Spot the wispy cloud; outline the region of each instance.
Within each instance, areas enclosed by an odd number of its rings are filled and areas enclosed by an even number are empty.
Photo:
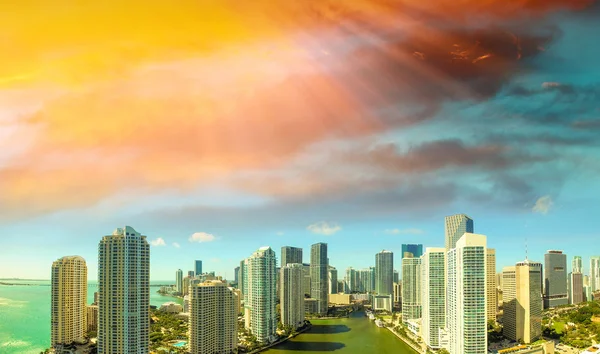
[[[323,235],[332,235],[338,232],[342,229],[338,224],[334,223],[330,223],[323,221],[309,225],[306,229],[310,231],[313,233]]]
[[[166,246],[166,244],[163,238],[159,237],[157,239],[150,241],[150,244],[153,246]]]
[[[179,248],[180,248],[180,244],[176,242],[175,241],[172,245],[174,246],[172,247]]]
[[[406,234],[407,235],[417,235],[424,234],[424,231],[420,229],[414,228],[403,229],[399,229],[395,228],[397,229],[387,229],[386,228],[385,233],[389,234],[400,235]]]
[[[212,234],[204,232],[196,232],[189,237],[189,241],[192,242],[200,243],[211,242],[215,240],[217,238]]]
[[[546,195],[539,198],[536,202],[532,209],[533,213],[547,214],[552,207],[554,203],[550,196]]]

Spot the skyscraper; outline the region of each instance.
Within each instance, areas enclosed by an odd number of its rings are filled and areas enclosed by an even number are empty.
[[[181,294],[183,293],[183,271],[180,269],[179,268],[176,272],[176,291]]]
[[[99,244],[98,277],[99,307],[98,354],[143,354],[149,352],[149,274],[150,254],[149,245],[145,237],[129,226],[115,230],[111,236],[104,236]]]
[[[375,292],[375,268],[373,267],[368,268],[357,271],[358,285],[358,291],[366,293],[371,293]]]
[[[338,282],[337,269],[334,267],[330,266],[329,269],[329,293],[332,294],[337,294],[338,292]]]
[[[202,260],[195,260],[194,267],[194,271],[196,276],[203,274],[202,264]]]
[[[346,270],[345,282],[348,289],[348,292],[355,292],[359,291],[358,277],[357,272],[353,267],[348,267]]]
[[[449,350],[451,354],[487,354],[487,307],[486,236],[466,232],[456,243],[454,248],[447,253],[448,260],[447,283],[447,327],[449,334]]]
[[[398,283],[400,279],[399,274],[400,273],[396,270],[394,270],[393,277],[393,279],[394,283]]]
[[[189,346],[191,354],[216,353],[233,353],[237,345],[238,336],[237,331],[237,318],[238,314],[236,311],[237,296],[234,292],[234,288],[229,288],[224,282],[217,280],[208,280],[202,283],[198,280],[194,280],[190,286],[189,305]]]
[[[234,268],[234,283],[237,285],[235,286],[239,286],[239,274],[240,268],[239,266]]]
[[[311,292],[311,279],[310,264],[308,263],[303,263],[303,282],[302,286],[305,294],[306,295],[310,296]]]
[[[241,260],[240,263],[238,277],[238,285],[237,285],[240,290],[242,294],[242,299],[245,294],[247,290],[246,289],[245,278],[245,274],[246,270],[245,265],[246,264],[245,260]]]
[[[583,273],[579,273],[571,272],[569,275],[569,303],[574,305],[580,303],[584,301]]]
[[[566,267],[567,261],[567,256],[562,251],[550,250],[545,254],[544,271],[544,307],[549,308],[568,304],[567,275]]]
[[[487,308],[488,320],[496,321],[496,317],[498,305],[497,293],[496,274],[496,254],[495,249],[487,249],[486,257],[487,263]]]
[[[317,309],[319,314],[327,315],[328,309],[328,280],[327,247],[327,243],[316,243],[311,246],[310,273],[311,271],[311,298],[317,299]]]
[[[244,302],[246,326],[256,337],[259,342],[270,342],[274,340],[277,327],[276,298],[276,267],[277,261],[275,253],[270,247],[261,247],[248,258],[245,263],[244,283],[247,288],[244,294]]]
[[[574,256],[572,262],[572,272],[575,273],[583,273],[582,258],[579,256]]]
[[[542,332],[541,324],[543,307],[542,298],[542,264],[526,260],[515,265],[517,266],[505,267],[503,271],[503,301],[504,313],[503,317],[504,329],[503,334],[508,338],[517,341],[522,341],[525,343],[531,343],[537,340],[541,336]]]
[[[412,253],[406,252],[402,261],[402,319],[405,324],[409,320],[413,320],[421,318],[421,312],[422,308],[421,303],[422,292],[421,291],[421,258],[412,257]]]
[[[591,293],[593,293],[600,290],[600,256],[591,256],[590,259],[589,281],[589,285]],[[591,302],[591,299],[586,300]]]
[[[408,252],[412,254],[412,257],[416,258],[420,258],[423,254],[423,245],[421,244],[402,244],[402,251],[401,258],[404,258],[406,253]]]
[[[281,267],[282,267],[289,263],[296,263],[303,264],[303,249],[301,248],[289,246],[285,246],[281,248]]]
[[[70,344],[74,342],[84,342],[87,328],[86,324],[87,320],[87,311],[86,307],[87,299],[87,268],[85,260],[79,256],[66,256],[53,262],[52,266],[51,283],[51,347],[63,344]]]
[[[188,277],[193,278],[195,277],[195,272],[194,270],[190,270],[189,272],[188,270]]]
[[[474,229],[473,220],[468,216],[464,214],[458,214],[454,215],[445,217],[445,246],[446,252],[455,247],[457,241],[462,237],[464,233],[473,233]]]
[[[281,268],[281,276],[280,274],[281,284],[280,306],[281,312],[281,321],[284,326],[291,326],[294,328],[298,328],[304,325],[305,314],[304,301],[304,293],[302,288],[303,274],[303,267],[301,263],[287,263],[287,265]]]
[[[440,338],[440,329],[445,327],[446,322],[445,319],[446,314],[445,301],[446,294],[445,279],[446,253],[444,248],[426,248],[425,254],[421,256],[421,282],[422,286],[421,293],[422,315],[422,334],[424,342],[429,348],[440,349],[439,336]]]
[[[393,295],[393,252],[384,250],[376,254],[375,261],[376,264],[375,269],[375,292],[379,295]],[[406,286],[404,283],[404,287]]]

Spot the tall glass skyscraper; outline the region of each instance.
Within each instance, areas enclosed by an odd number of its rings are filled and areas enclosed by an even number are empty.
[[[256,337],[259,342],[269,342],[274,340],[277,327],[276,298],[276,264],[277,262],[275,252],[269,247],[262,247],[245,261],[244,270],[244,285],[245,289],[244,298],[246,328],[248,328]]]
[[[183,293],[183,271],[180,269],[179,268],[176,272],[176,291],[181,294]]]
[[[562,251],[554,250],[550,250],[545,254],[544,271],[544,307],[549,308],[568,304],[567,273],[567,256]]]
[[[384,250],[381,252],[376,254],[375,261],[376,264],[375,269],[375,292],[379,295],[393,295],[393,271],[394,273],[393,264],[393,252]]]
[[[327,243],[318,243],[311,246],[310,270],[311,278],[311,297],[317,300],[317,310],[319,314],[327,315],[328,309],[328,295],[329,291],[328,280],[328,268]]]
[[[194,271],[196,276],[203,274],[202,264],[202,260],[195,260],[195,264]]]
[[[405,254],[406,257],[402,258],[402,319],[405,324],[409,320],[413,320],[421,318],[421,309],[422,311],[421,300],[422,295],[421,290],[421,258],[417,258],[413,257],[409,254]]]
[[[446,252],[455,247],[457,241],[466,233],[473,233],[474,229],[473,220],[468,216],[464,214],[458,214],[454,215],[445,217],[445,244]]]
[[[283,246],[281,249],[281,262],[280,266],[283,267],[289,264],[303,264],[303,249],[301,248],[289,246]]]
[[[600,290],[600,256],[591,256],[590,259],[589,281],[589,285],[591,293],[593,293]],[[587,299],[588,302],[592,299]]]
[[[98,282],[99,304],[98,354],[145,354],[149,352],[149,279],[150,249],[146,238],[131,227],[125,226],[114,231],[112,235],[103,237],[99,244],[98,253]]]
[[[414,258],[418,258],[422,256],[423,254],[423,245],[421,244],[402,244],[402,251],[401,258],[405,258],[405,253],[410,252]]]

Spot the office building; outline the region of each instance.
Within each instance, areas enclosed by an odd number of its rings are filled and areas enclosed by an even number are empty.
[[[446,253],[444,248],[426,248],[425,252],[421,257],[421,283],[422,327],[422,336],[425,343],[429,348],[436,349],[441,348],[439,339],[440,337],[440,329],[445,328],[446,323],[445,319],[446,315],[445,299],[446,295],[445,277]]]
[[[423,245],[421,244],[402,244],[402,251],[401,258],[404,258],[406,253],[411,253],[413,258],[420,258],[423,254]]]
[[[304,294],[301,286],[303,279],[303,267],[301,263],[287,263],[287,265],[281,268],[281,273],[280,277],[281,281],[280,309],[281,313],[281,323],[285,326],[290,326],[294,328],[298,328],[304,326],[305,314]]]
[[[371,296],[371,300],[372,308],[374,311],[385,311],[392,312],[393,308],[393,295],[379,295],[375,294],[373,295],[369,295]]]
[[[334,267],[329,266],[329,275],[328,273],[329,280],[329,294],[337,294],[338,292],[338,284],[337,269]]]
[[[183,271],[180,269],[179,268],[176,272],[176,292],[180,294],[184,293],[183,292]]]
[[[88,305],[86,308],[86,316],[87,332],[96,332],[97,334],[98,328],[98,322],[99,310],[97,305]]]
[[[188,270],[188,277],[193,278],[195,278],[195,272],[194,270],[190,270],[189,272]]]
[[[396,283],[394,283],[394,293],[393,298],[394,304],[401,304],[402,290],[402,286],[400,282]]]
[[[421,312],[422,308],[421,303],[421,258],[412,257],[412,253],[406,252],[402,260],[402,321],[406,324],[409,320],[413,320],[421,318]]]
[[[67,256],[54,261],[52,265],[51,284],[51,347],[85,341],[87,312],[86,313],[87,293],[87,268],[85,260],[79,256]]]
[[[400,280],[399,273],[396,269],[395,271],[394,269],[393,278],[394,283],[398,283]]]
[[[447,252],[455,247],[457,241],[462,237],[464,233],[474,233],[474,227],[473,220],[468,216],[464,214],[457,214],[455,215],[445,217],[445,248]]]
[[[496,321],[496,317],[498,306],[497,294],[496,275],[496,254],[495,249],[487,249],[486,257],[487,261],[487,308],[488,320]]]
[[[541,324],[543,307],[542,296],[542,264],[526,260],[515,265],[517,266],[505,267],[503,271],[503,305],[504,309],[503,320],[504,327],[503,331],[503,335],[508,338],[517,341],[521,341],[525,343],[530,343],[534,342],[541,337],[542,331]]]
[[[310,270],[311,276],[311,298],[317,299],[317,309],[319,314],[326,315],[328,312],[328,298],[329,290],[328,284],[327,243],[318,243],[311,246]]]
[[[237,287],[239,284],[239,274],[240,268],[239,266],[234,268],[234,282],[236,285]]]
[[[256,337],[259,342],[271,342],[275,340],[277,325],[276,300],[276,269],[277,261],[275,253],[270,247],[262,247],[251,255],[253,256],[246,259],[244,277],[244,282],[248,289],[244,295],[244,300],[245,322],[246,326]]]
[[[371,267],[369,268],[363,269],[356,272],[357,278],[357,291],[361,293],[371,293],[375,292],[375,267]]]
[[[544,271],[544,308],[550,308],[568,304],[567,275],[566,267],[567,263],[567,256],[562,251],[550,250],[545,254]]]
[[[575,305],[580,303],[584,301],[584,298],[583,275],[582,273],[577,273],[571,272],[569,275],[569,303]]]
[[[149,352],[149,291],[149,275],[150,251],[146,236],[142,235],[129,226],[114,230],[112,235],[103,237],[99,244],[98,277],[99,307],[98,354],[125,354],[132,353],[143,354]]]
[[[360,291],[359,278],[358,272],[352,267],[348,267],[346,270],[345,283],[347,288],[346,293],[358,292]]]
[[[583,273],[583,266],[582,257],[578,256],[574,256],[572,262],[572,270],[570,270],[574,273]]]
[[[191,284],[191,283],[194,278],[188,275],[187,277],[183,278],[182,293],[183,296],[185,296],[189,294],[189,288]]]
[[[304,276],[303,281],[303,285],[302,285],[305,296],[306,296],[310,297],[311,291],[311,281],[310,264],[308,263],[303,263],[303,272]]]
[[[242,299],[246,292],[246,289],[244,281],[245,277],[245,260],[241,260],[240,263],[238,274],[238,284],[237,286],[240,290],[242,294]]]
[[[290,263],[297,264],[303,264],[303,249],[298,247],[285,246],[281,248],[281,268]]]
[[[190,287],[189,304],[190,317],[189,315],[189,349],[192,354],[217,353],[233,353],[237,346],[238,337],[237,328],[236,295],[233,288],[227,287],[226,283],[216,280],[210,280],[203,282],[194,279]]]
[[[591,256],[590,259],[589,282],[589,286],[592,293],[596,292],[596,291],[600,290],[600,256]],[[587,300],[590,301],[592,300]]]
[[[447,327],[449,334],[449,353],[454,354],[487,354],[487,279],[486,236],[477,234],[465,233],[456,243],[454,248],[447,253]]]
[[[202,260],[195,260],[194,266],[194,270],[195,276],[197,276],[203,274],[202,264]]]
[[[393,295],[393,252],[384,250],[381,252],[376,254],[375,261],[376,264],[375,269],[375,292],[379,295]]]

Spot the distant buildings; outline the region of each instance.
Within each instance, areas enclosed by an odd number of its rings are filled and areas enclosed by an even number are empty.
[[[589,285],[591,293],[593,293],[600,290],[600,256],[591,256],[590,259],[589,281]]]
[[[583,302],[585,297],[583,283],[583,273],[577,273],[571,272],[569,275],[569,303],[574,305]]]
[[[408,252],[412,254],[412,257],[416,258],[420,258],[423,254],[423,245],[421,244],[402,244],[402,249],[401,258],[404,258],[406,253]]]
[[[305,295],[310,297],[311,293],[311,281],[310,264],[308,263],[303,263],[303,282],[302,287]]]
[[[422,319],[422,329],[423,339],[428,348],[437,349],[441,348],[439,341],[440,335],[440,329],[445,328],[446,310],[445,304],[446,294],[445,277],[446,253],[444,248],[426,248],[425,254],[421,255],[421,282],[422,286],[421,291]]]
[[[281,248],[281,268],[290,263],[299,264],[303,264],[303,249],[301,248],[289,246],[285,246]]]
[[[328,273],[329,287],[329,294],[337,294],[338,292],[338,275],[336,267],[332,267],[330,265]]]
[[[168,303],[164,303],[160,306],[159,310],[166,313],[170,313],[175,314],[183,312],[183,306],[174,302],[166,302]]]
[[[183,271],[180,269],[179,268],[176,272],[176,292],[180,294],[184,293],[183,292]]]
[[[327,243],[316,243],[311,246],[310,270],[311,276],[311,298],[317,299],[317,310],[319,314],[326,315],[328,311],[328,296],[329,292],[328,281],[328,270]]]
[[[543,307],[542,296],[542,264],[526,260],[515,265],[517,266],[505,267],[503,270],[503,305],[504,309],[503,322],[504,326],[503,335],[508,338],[517,341],[522,341],[525,343],[530,343],[534,342],[541,337],[542,331],[541,324]]]
[[[98,330],[98,323],[99,309],[97,305],[88,305],[86,308],[86,312],[87,316],[86,317],[87,321],[86,322],[87,326],[86,328],[87,332],[97,332]]]
[[[119,354],[132,353],[143,354],[149,352],[149,262],[150,254],[149,245],[146,238],[129,226],[114,230],[112,235],[103,237],[99,244],[98,252],[99,256],[98,265],[99,313],[98,344],[98,354]]]
[[[245,325],[256,337],[259,342],[270,342],[275,340],[277,325],[276,300],[276,266],[277,262],[275,252],[269,247],[262,247],[245,260],[244,285],[247,289],[244,295]]]
[[[394,289],[393,300],[395,304],[399,304],[401,303],[402,293],[402,287],[401,283],[394,283]]]
[[[402,320],[405,324],[410,320],[420,319],[422,310],[421,301],[421,258],[412,257],[412,253],[406,252],[402,260]]]
[[[196,275],[194,270],[190,270],[189,272],[188,270],[188,277],[193,278],[195,278],[195,274]]]
[[[233,353],[237,346],[238,335],[237,328],[236,295],[233,288],[229,288],[224,282],[216,280],[209,280],[204,282],[194,281],[190,288],[189,307],[190,307],[189,330],[189,346],[191,354],[218,353]]]
[[[447,254],[447,327],[449,334],[449,353],[454,354],[487,354],[487,307],[486,236],[466,232],[456,243],[454,247]],[[448,245],[452,245],[454,237],[450,237]],[[468,226],[468,220],[463,219],[464,223]]]
[[[458,214],[454,215],[445,217],[445,246],[446,252],[456,247],[456,242],[466,233],[473,233],[474,229],[473,220],[468,216],[464,214]]]
[[[70,344],[74,342],[84,342],[87,328],[86,324],[87,320],[87,312],[86,308],[87,296],[87,268],[85,260],[79,256],[65,256],[52,263],[51,286],[51,346],[55,347],[58,345]]]
[[[298,328],[304,325],[305,314],[304,297],[304,293],[301,286],[303,279],[303,267],[301,263],[287,263],[287,265],[281,268],[280,274],[281,288],[280,300],[281,322],[284,326],[290,326],[294,328]],[[337,286],[337,281],[335,283]]]
[[[562,251],[550,250],[545,254],[544,271],[544,307],[549,308],[568,304],[567,275],[566,265],[567,263],[567,256]]]
[[[235,286],[239,286],[239,275],[240,267],[238,266],[239,267],[235,267],[234,272],[234,283],[237,285]]]
[[[194,271],[196,276],[203,274],[202,264],[202,260],[195,260],[194,267]]]
[[[375,293],[375,267],[368,267],[370,268],[363,269],[356,272],[357,278],[357,283],[358,285],[356,291],[363,293]]]
[[[582,257],[580,256],[574,256],[572,262],[572,272],[575,273],[583,273]]]
[[[379,295],[393,295],[393,252],[384,250],[376,254],[375,261],[376,265],[375,268],[375,292]]]
[[[360,292],[359,287],[360,289],[359,282],[359,276],[357,270],[356,271],[353,267],[349,267],[346,269],[345,284],[347,288],[343,291],[349,293],[356,292]]]
[[[496,275],[496,254],[495,249],[487,249],[486,257],[487,265],[486,264],[487,274],[486,278],[487,284],[487,312],[488,320],[496,321],[496,317],[498,306],[497,294]]]

